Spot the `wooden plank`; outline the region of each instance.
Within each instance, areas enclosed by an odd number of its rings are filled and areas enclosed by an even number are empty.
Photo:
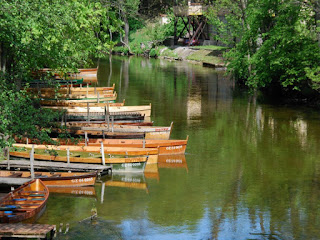
[[[52,235],[48,237],[50,238],[53,237],[53,234],[56,228],[56,226],[55,225],[43,224],[23,224],[19,223],[17,224],[0,224],[0,237],[4,237],[29,238],[44,238],[48,235],[46,234],[50,234]]]

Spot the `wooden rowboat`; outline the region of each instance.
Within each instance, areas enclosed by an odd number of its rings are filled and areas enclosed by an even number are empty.
[[[0,222],[5,223],[13,223],[22,221],[34,217],[41,212],[42,208],[43,210],[49,196],[49,191],[45,184],[39,179],[35,180],[31,181],[24,184],[12,192],[6,195],[0,202]]]
[[[112,98],[117,96],[116,92],[108,93],[107,94],[93,93],[86,94],[86,93],[65,94],[63,94],[53,92],[49,93],[43,93],[39,92],[41,93],[37,93],[37,96],[44,99],[55,99],[70,100],[89,99],[97,99]]]
[[[160,155],[185,154],[189,136],[184,140],[151,140],[129,139],[89,139],[86,141],[83,139],[77,141],[77,146],[100,146],[102,142],[105,147],[111,147],[134,148],[158,148],[159,152],[157,153]],[[54,138],[51,140],[57,141],[61,145],[74,145],[74,142]],[[36,141],[28,140],[28,144],[36,143]]]
[[[85,133],[93,135],[100,136],[117,133],[142,133],[145,135],[145,139],[159,139],[168,140],[170,137],[172,129],[173,123],[171,123],[170,127],[163,127],[145,126],[141,126],[119,125],[114,125],[112,129],[110,127],[71,127],[66,130],[72,134],[80,135],[84,135]]]
[[[136,122],[128,120],[126,121],[127,120],[122,121],[123,120],[119,121],[115,121],[113,124],[116,125],[123,125],[140,126],[153,126],[154,121],[150,122]],[[67,125],[68,126],[73,126],[77,127],[82,126],[88,124],[88,122],[86,121],[79,121],[69,122],[68,120]],[[108,125],[108,123],[104,121],[93,121],[95,122],[91,122],[89,126],[102,127],[104,127]],[[109,126],[113,125],[112,124],[112,123],[109,122]]]
[[[36,92],[49,93],[54,92],[68,94],[68,93],[72,94],[76,93],[80,93],[87,94],[85,93],[106,92],[111,93],[113,92],[115,88],[115,84],[114,83],[112,87],[89,87],[89,85],[88,85],[85,87],[59,87],[58,89],[52,88],[27,88],[27,92]]]
[[[96,180],[97,172],[84,173],[82,172],[71,172],[73,173],[65,172],[35,172],[35,178],[41,180],[47,186],[54,186],[59,187],[70,186],[68,187],[75,186],[87,186],[94,185]],[[5,178],[9,180],[10,179],[18,178],[26,182],[31,180],[31,173],[27,171],[0,171],[0,178],[3,179]]]
[[[158,148],[132,148],[124,147],[126,148],[120,147],[104,147],[104,154],[117,155],[139,156],[144,155],[158,155]],[[66,145],[62,145],[58,146],[54,145],[34,145],[34,149],[51,150],[61,151],[65,151],[68,149],[72,152],[81,152],[96,153],[100,153],[101,149],[100,147],[96,146],[88,146]],[[32,148],[32,144],[16,144],[18,143],[14,144],[13,143],[13,147],[30,149]],[[101,158],[100,161],[101,163]]]
[[[59,106],[47,106],[44,108],[48,108],[56,110],[65,110],[67,114],[78,113],[86,113],[90,112],[97,113],[104,113],[109,110],[109,113],[131,113],[133,112],[138,113],[147,117],[151,117],[151,102],[149,105],[131,106],[110,106],[109,107],[107,103],[97,103],[93,104],[89,104],[89,112],[87,106],[83,107],[74,106],[65,106],[67,107]]]
[[[40,104],[43,106],[55,106],[74,107],[87,107],[87,103],[79,102],[74,102],[60,101],[44,100],[40,100]],[[109,107],[115,107],[124,106],[125,102],[125,100],[123,100],[123,102],[118,103],[110,102],[110,101],[106,103],[107,102],[101,103],[90,103],[90,108],[91,106],[96,107],[103,107],[109,104]]]
[[[107,164],[122,164],[127,163],[146,162],[148,157],[107,157],[106,155],[105,162]],[[58,155],[56,156],[48,154],[36,154],[38,153],[34,154],[34,159],[39,160],[55,161],[60,162],[68,162],[68,158],[65,153],[61,156]],[[102,164],[102,158],[100,157],[82,157],[79,156],[75,157],[69,157],[69,162],[72,163],[83,163],[98,164]],[[31,153],[27,152],[23,152],[11,151],[10,154],[11,157],[24,158],[29,158]]]
[[[89,114],[87,113],[69,113],[65,114],[66,118],[66,121],[88,121],[92,122],[99,121],[108,121],[108,117],[109,118],[110,128],[110,130],[112,126],[112,122],[120,121],[123,122],[123,121],[130,122],[135,122],[150,121],[150,117],[145,117],[145,116],[135,112],[119,113],[109,113],[109,115],[106,113],[94,113],[90,112]]]
[[[60,104],[78,103],[95,103],[102,102],[115,101],[117,97],[117,93],[116,92],[110,97],[99,97],[99,101],[97,97],[91,98],[86,98],[70,99],[66,98],[64,99],[60,98],[56,99],[50,98],[41,99],[41,100],[45,100],[46,102],[51,101],[54,103],[55,102],[60,102]],[[40,102],[41,104],[41,101]]]

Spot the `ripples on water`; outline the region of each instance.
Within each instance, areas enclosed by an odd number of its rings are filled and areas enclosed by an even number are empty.
[[[224,76],[224,72],[182,62],[137,58],[125,58],[113,57],[111,75],[109,60],[100,61],[98,76],[100,87],[116,83],[119,101],[125,98],[127,105],[152,104],[152,119],[156,125],[168,125],[174,120],[172,138],[183,139],[190,135],[185,162],[174,159],[164,159],[152,173],[139,176],[122,176],[112,179],[104,179],[93,188],[85,193],[77,191],[72,194],[52,193],[45,213],[38,222],[54,224],[70,223],[70,233],[58,237],[64,239],[244,239],[319,239],[319,209],[320,167],[319,152],[320,128],[318,112],[308,109],[268,105],[237,89],[233,81]],[[93,208],[98,210],[98,219],[96,225],[85,219],[89,217]],[[125,181],[135,183],[126,187],[119,187],[107,182]]]

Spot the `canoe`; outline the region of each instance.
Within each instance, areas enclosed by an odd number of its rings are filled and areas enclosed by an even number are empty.
[[[58,101],[60,100],[56,101],[48,100],[50,101],[44,100],[40,100],[40,104],[43,106],[53,106],[76,107],[87,107],[87,103],[80,102],[76,102]],[[109,104],[109,107],[117,106],[116,107],[120,106],[124,106],[125,102],[125,100],[123,100],[123,102],[118,103],[112,102],[96,103],[89,103],[90,105],[88,106],[99,107],[103,107]]]
[[[94,185],[95,183],[96,178],[97,174],[96,172],[85,173],[81,172],[71,172],[73,173],[65,172],[35,172],[35,177],[36,179],[40,179],[46,186],[58,186],[62,187],[67,186],[87,186]],[[28,171],[2,171],[1,169],[0,174],[0,178],[6,178],[10,179],[17,178],[25,179],[26,182],[31,180],[31,173]]]
[[[107,103],[97,103],[93,104],[89,104],[89,114],[90,112],[97,113],[104,113],[108,110],[110,114],[115,113],[131,113],[133,112],[138,113],[147,117],[151,117],[151,102],[149,105],[129,106],[110,106],[109,107]],[[67,107],[59,106],[45,106],[45,108],[47,108],[57,110],[64,110],[68,113],[88,113],[88,109],[87,106],[83,107],[74,106],[65,106]]]
[[[29,219],[36,216],[45,207],[47,200],[49,196],[49,191],[43,182],[39,179],[34,180],[26,183],[21,186],[12,192],[6,195],[0,202],[0,222],[5,223],[14,223]]]

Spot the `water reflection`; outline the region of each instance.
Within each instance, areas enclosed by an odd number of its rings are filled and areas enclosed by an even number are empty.
[[[116,83],[116,89],[126,101],[127,105],[143,105],[152,103],[152,119],[156,125],[168,125],[174,120],[172,138],[184,139],[189,134],[187,153],[184,157],[172,156],[160,157],[158,165],[150,166],[150,170],[141,176],[148,189],[148,193],[137,188],[109,186],[106,180],[104,189],[100,183],[95,186],[97,198],[67,198],[63,196],[55,196],[49,200],[47,211],[40,221],[44,223],[59,223],[61,218],[79,221],[88,217],[94,203],[97,208],[99,219],[106,222],[111,221],[123,239],[310,239],[319,239],[320,211],[318,207],[320,202],[320,164],[319,155],[320,133],[318,112],[304,108],[268,105],[261,102],[257,96],[251,96],[237,89],[233,81],[220,72],[183,62],[172,62],[150,59],[113,57],[111,66],[109,60],[99,62],[99,85],[103,86],[109,83]],[[71,229],[78,227],[70,221]],[[101,202],[102,192],[104,196]]]

